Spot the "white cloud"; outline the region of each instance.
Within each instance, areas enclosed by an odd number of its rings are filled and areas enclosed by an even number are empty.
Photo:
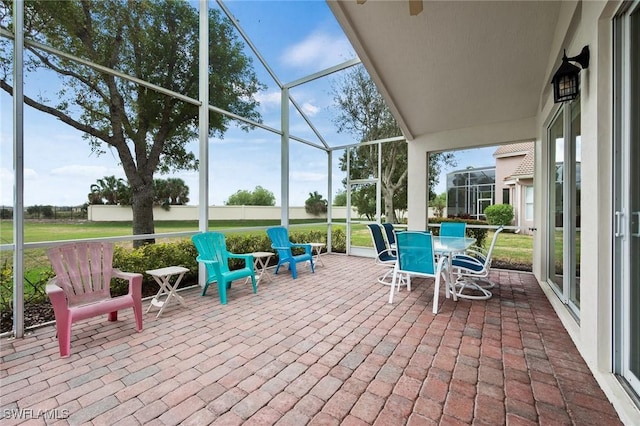
[[[306,102],[301,106],[303,111],[307,116],[312,117],[316,115],[320,110],[320,108],[314,105],[309,102]]]
[[[322,31],[316,31],[300,42],[289,47],[285,50],[281,57],[283,63],[293,67],[305,69],[313,69],[317,71],[336,65],[354,56],[352,47],[344,36],[339,34],[332,34]]]
[[[279,108],[281,104],[281,95],[280,91],[275,91],[271,92],[260,92],[255,95],[256,100],[260,103],[261,110],[265,111],[272,108]]]

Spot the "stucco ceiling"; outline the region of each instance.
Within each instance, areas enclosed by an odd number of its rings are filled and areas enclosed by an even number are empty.
[[[391,1],[370,0],[361,5],[355,0],[327,1],[363,63],[387,100],[408,140],[429,133],[521,119],[536,115],[542,91],[549,82],[546,73],[550,47],[553,38],[560,4],[549,1],[496,2],[478,1],[425,1],[423,11],[417,16],[410,16],[408,1],[397,0]]]

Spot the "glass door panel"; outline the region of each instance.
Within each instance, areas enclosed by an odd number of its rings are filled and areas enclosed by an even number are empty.
[[[548,163],[549,171],[549,198],[548,202],[549,222],[549,233],[547,237],[548,247],[548,279],[555,291],[562,294],[563,276],[563,226],[564,212],[563,193],[564,171],[564,110],[561,110],[559,114],[555,117],[548,131],[548,147],[549,159]]]
[[[580,308],[580,218],[581,196],[581,125],[580,98],[571,104],[571,140],[572,146],[570,151],[574,159],[573,164],[574,166],[571,172],[571,182],[576,183],[569,186],[570,188],[572,202],[573,218],[571,225],[573,233],[571,237],[573,241],[572,246],[575,256],[570,259],[573,264],[570,269],[576,272],[570,281],[569,286],[569,300],[574,304],[576,308]]]
[[[640,46],[640,1],[632,2],[615,23],[615,54],[614,59],[616,104],[615,109],[614,205],[614,258],[615,356],[615,372],[622,376],[636,396],[640,398],[640,118]]]
[[[630,16],[630,73],[629,84],[631,97],[630,101],[629,140],[629,177],[628,181],[629,207],[629,243],[628,247],[629,271],[625,284],[629,289],[629,303],[628,310],[629,314],[628,335],[629,344],[628,359],[628,372],[626,376],[636,392],[640,396],[640,119],[640,60],[640,5],[636,3],[635,11]]]

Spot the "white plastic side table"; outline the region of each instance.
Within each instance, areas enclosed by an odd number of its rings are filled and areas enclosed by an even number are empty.
[[[254,257],[254,270],[256,274],[256,283],[259,284],[263,276],[269,281],[271,282],[271,278],[267,272],[267,267],[269,263],[271,257],[275,254],[271,252],[254,252],[250,254]],[[247,282],[248,279],[244,281]]]
[[[321,258],[321,254],[322,248],[323,248],[327,245],[324,243],[317,242],[307,243],[311,246],[312,250],[312,254],[315,264],[318,265],[318,264],[324,266],[324,264]]]
[[[160,290],[152,300],[146,312],[148,313],[152,307],[156,307],[161,308],[156,316],[157,319],[172,299],[175,298],[181,305],[187,307],[182,297],[176,293],[179,284],[185,274],[190,269],[180,266],[172,266],[168,267],[146,271],[146,273],[153,277],[155,281],[159,284]],[[173,276],[177,276],[173,284],[171,284],[171,279]],[[165,300],[161,300],[161,296],[166,296]]]

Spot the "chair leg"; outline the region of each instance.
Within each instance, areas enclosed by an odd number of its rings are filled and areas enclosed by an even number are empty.
[[[438,307],[440,280],[440,276],[441,275],[437,274],[435,280],[434,288],[433,307],[433,314],[437,314],[438,312]]]
[[[289,267],[291,271],[293,279],[296,279],[297,277],[297,273],[296,262],[292,261],[290,262],[289,263]]]
[[[456,290],[455,293],[458,297],[462,297],[467,299],[478,300],[486,300],[492,297],[492,293],[488,290],[482,286],[476,283],[475,280],[467,279],[463,277],[458,279],[455,283]],[[463,293],[465,289],[469,289],[475,293],[473,294],[467,294]]]
[[[394,267],[392,281],[390,287],[389,299],[389,303],[393,303],[393,298],[395,290],[397,277],[397,272]]]
[[[391,266],[383,275],[378,278],[378,282],[385,285],[390,285],[389,277],[391,276],[392,279],[392,274],[394,270],[393,266],[392,268]]]
[[[251,275],[252,284],[253,292],[256,293],[257,293],[257,284],[256,280],[255,275]]]
[[[136,328],[139,333],[143,330],[143,315],[142,304],[141,299],[135,299],[133,303],[133,307],[134,315],[136,323]]]
[[[227,303],[227,290],[226,292],[227,287],[227,283],[223,281],[224,282],[218,282],[219,297],[220,297],[221,304],[226,305]]]
[[[70,352],[71,327],[72,323],[70,315],[69,317],[60,322],[56,321],[56,325],[59,345],[60,356],[64,358],[69,357]]]
[[[493,288],[497,285],[496,284],[495,282],[489,280],[488,277],[479,277],[481,278],[476,278],[475,280],[478,286],[482,287],[484,289],[488,290]]]
[[[207,282],[204,287],[202,292],[201,296],[205,296],[205,295],[210,283],[208,282]]]
[[[314,264],[313,259],[312,257],[310,261],[309,260],[310,264],[310,265],[312,273],[316,272],[315,271],[314,268]]]

